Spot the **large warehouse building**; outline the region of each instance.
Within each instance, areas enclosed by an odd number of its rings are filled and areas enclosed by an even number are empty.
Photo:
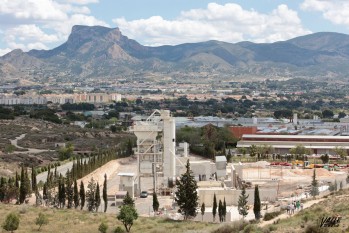
[[[335,155],[334,148],[339,147],[346,149],[349,153],[349,136],[333,136],[311,135],[264,135],[248,134],[244,134],[241,140],[237,144],[237,148],[242,148],[240,147],[248,148],[252,145],[260,146],[261,145],[271,145],[274,149],[274,153],[284,154],[289,153],[289,149],[296,147],[297,145],[301,145],[307,148],[312,150],[314,154],[324,154]]]

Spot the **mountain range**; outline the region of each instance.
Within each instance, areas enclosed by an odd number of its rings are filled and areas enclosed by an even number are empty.
[[[196,43],[189,43],[172,46],[168,45],[155,47],[145,46],[123,35],[118,28],[110,28],[99,26],[84,26],[76,25],[65,43],[51,50],[33,50],[26,52],[16,49],[0,57],[0,78],[8,77],[39,76],[43,78],[54,77],[69,78],[73,79],[127,77],[156,73],[168,76],[175,75],[179,77],[195,73],[203,78],[213,76],[219,76],[229,78],[239,76],[274,77],[346,77],[349,73],[349,35],[337,33],[321,32],[295,38],[290,40],[271,43],[256,43],[248,42],[230,43],[218,41],[211,41]]]

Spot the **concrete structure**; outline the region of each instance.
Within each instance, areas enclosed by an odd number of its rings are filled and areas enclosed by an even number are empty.
[[[143,190],[141,179],[143,177],[153,177],[153,186],[156,190],[159,186],[164,187],[168,186],[169,180],[174,181],[176,175],[175,138],[175,121],[168,110],[156,110],[145,120],[135,121],[133,126],[130,127],[130,131],[135,133],[137,140],[137,146],[136,153],[138,160],[138,191]]]
[[[174,180],[176,175],[176,165],[175,161],[176,157],[175,153],[176,143],[176,137],[175,118],[172,117],[169,110],[161,110],[161,118],[163,121],[163,141],[162,139],[163,147],[163,165],[165,169],[164,170],[164,177],[170,178],[170,179]]]
[[[215,166],[215,164],[208,160],[204,161],[190,161],[190,167],[193,173],[196,180],[199,181],[206,181],[212,179],[213,179],[214,175],[216,171]],[[183,168],[179,170],[178,174],[182,174],[186,171],[184,166],[181,167]]]
[[[241,190],[232,189],[228,189],[217,187],[213,188],[202,188],[198,189],[199,203],[203,203],[204,202],[206,207],[211,207],[213,203],[213,197],[215,193],[217,201],[218,203],[219,201],[220,200],[224,201],[224,197],[226,201],[227,206],[232,205],[238,206],[238,200],[241,193]],[[277,190],[275,189],[271,189],[259,188],[260,200],[262,201],[264,200],[273,201],[277,200]],[[248,204],[253,204],[254,202],[254,189],[246,189],[246,194],[249,195],[248,199]]]
[[[105,103],[109,103],[114,101],[118,102],[121,101],[121,94],[113,93],[108,94],[106,93],[84,93],[82,94],[50,94],[40,95],[34,94],[30,95],[28,94],[19,96],[10,94],[6,94],[0,95],[0,105],[30,105],[34,104],[43,105],[48,103],[46,102],[51,102],[55,104],[76,103],[80,103],[85,102],[99,104]]]
[[[216,170],[217,178],[218,180],[223,178],[224,179],[225,179],[227,174],[227,170],[226,165],[227,167],[227,161],[226,156],[217,156],[215,157],[216,163],[215,162],[216,166]]]
[[[298,117],[297,113],[294,113],[293,116],[293,124],[296,125],[298,124]]]
[[[33,96],[25,95],[21,96],[11,95],[4,95],[0,96],[0,105],[30,105],[35,104],[40,105],[47,104],[47,100],[45,97],[41,96]]]
[[[345,149],[349,152],[349,136],[333,136],[311,135],[243,135],[242,140],[237,143],[237,148],[243,147],[248,148],[252,145],[260,146],[261,145],[270,145],[275,149],[274,153],[284,154],[289,153],[289,149],[296,147],[297,145],[301,145],[307,148],[312,150],[314,154],[326,154],[333,155],[335,154],[334,149],[337,147],[341,147]]]
[[[135,181],[134,183],[135,178],[135,174],[133,173],[118,173],[118,176],[120,176],[119,191],[124,191],[128,192],[131,197],[134,198],[135,192],[135,188],[134,190],[135,185]]]
[[[108,103],[114,101],[118,102],[121,101],[121,94],[113,93],[109,94],[105,93],[84,93],[80,94],[74,94],[74,102],[77,103],[83,102],[92,103]]]
[[[179,146],[177,148],[177,155],[179,155],[183,157],[188,157],[189,149],[189,143],[185,142],[181,143],[179,143]]]

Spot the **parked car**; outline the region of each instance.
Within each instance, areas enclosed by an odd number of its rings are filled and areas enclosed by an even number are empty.
[[[142,191],[140,195],[141,198],[147,198],[148,196],[148,192],[146,191]]]

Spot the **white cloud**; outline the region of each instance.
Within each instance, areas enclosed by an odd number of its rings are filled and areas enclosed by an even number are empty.
[[[305,0],[301,5],[301,9],[305,10],[321,12],[324,18],[335,24],[340,25],[344,25],[349,26],[349,1],[345,0]]]
[[[97,3],[100,1],[98,0],[62,0],[65,2],[75,4],[84,5],[92,3]]]
[[[124,18],[119,18],[112,20],[121,30],[126,35],[148,45],[174,44],[212,40],[217,40],[231,42],[236,42],[246,40],[258,42],[271,42],[283,40],[310,33],[310,31],[304,28],[298,16],[297,12],[290,9],[285,5],[280,5],[268,14],[263,14],[253,10],[245,10],[239,4],[230,3],[223,5],[215,3],[209,3],[206,9],[194,9],[182,12],[175,20],[167,20],[159,16],[155,16],[145,19],[128,21]]]
[[[84,25],[98,25],[109,26],[104,21],[100,20],[95,17],[90,15],[90,9],[84,5],[92,3],[98,3],[98,0],[1,0],[0,9],[0,16],[5,23],[0,24],[0,37],[5,44],[0,47],[6,47],[6,49],[2,48],[0,53],[12,49],[19,48],[25,51],[32,49],[47,49],[53,45],[66,40],[71,31],[72,26],[77,24]]]
[[[2,0],[2,4],[0,4],[0,14],[10,15],[18,19],[46,20],[64,20],[68,17],[66,13],[61,9],[61,5],[54,1],[48,0]]]
[[[29,24],[31,25],[21,25],[17,27],[8,29],[5,33],[5,40],[9,41],[13,41],[17,38],[21,41],[27,41],[25,40],[35,41],[39,41],[45,43],[50,43],[55,42],[59,40],[57,36],[55,35],[50,35],[43,32],[40,28],[33,24]]]
[[[10,52],[12,49],[8,48],[4,48],[6,49],[0,49],[0,56],[2,56]]]

